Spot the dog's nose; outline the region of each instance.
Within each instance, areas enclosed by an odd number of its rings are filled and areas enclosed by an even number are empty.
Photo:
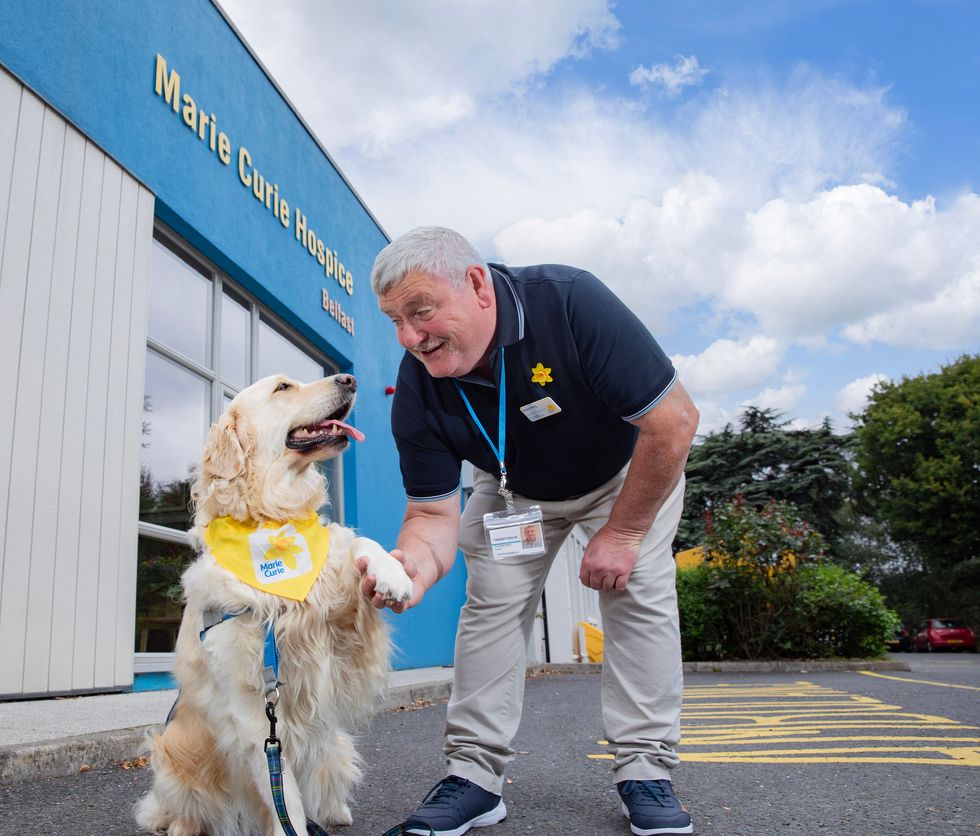
[[[353,375],[345,374],[339,374],[334,377],[336,383],[341,386],[348,388],[352,391],[356,391],[357,386],[356,379]]]

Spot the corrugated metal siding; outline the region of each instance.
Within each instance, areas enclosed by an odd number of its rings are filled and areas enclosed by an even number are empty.
[[[579,662],[586,661],[579,622],[590,622],[601,629],[602,623],[598,592],[582,585],[579,579],[579,569],[590,538],[580,526],[574,526],[553,562],[545,585],[546,611],[548,634],[549,661],[553,663]]]
[[[0,70],[0,574],[0,696],[126,687],[132,683],[140,433],[142,410],[148,269],[153,219],[153,195],[14,78]]]

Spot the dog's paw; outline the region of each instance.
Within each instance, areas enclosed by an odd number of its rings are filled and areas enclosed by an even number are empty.
[[[412,581],[406,573],[401,563],[393,558],[389,557],[383,561],[372,562],[367,571],[376,577],[375,592],[380,594],[388,601],[395,603],[407,603],[412,597],[414,591]]]

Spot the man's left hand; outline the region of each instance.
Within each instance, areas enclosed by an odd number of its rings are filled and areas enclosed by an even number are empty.
[[[641,540],[636,535],[617,531],[606,525],[599,529],[589,542],[582,561],[579,575],[581,583],[585,586],[596,590],[621,591],[626,589],[628,581],[639,555]]]

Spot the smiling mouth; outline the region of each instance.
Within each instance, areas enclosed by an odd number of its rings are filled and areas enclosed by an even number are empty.
[[[365,438],[364,434],[342,420],[349,412],[353,402],[349,402],[319,422],[292,428],[286,437],[286,448],[306,452],[325,447],[342,447],[347,445],[349,437],[362,442]]]
[[[444,347],[445,343],[439,343],[439,344],[431,348],[423,350],[424,349],[416,349],[414,353],[420,358],[425,359],[430,358],[441,349]]]

